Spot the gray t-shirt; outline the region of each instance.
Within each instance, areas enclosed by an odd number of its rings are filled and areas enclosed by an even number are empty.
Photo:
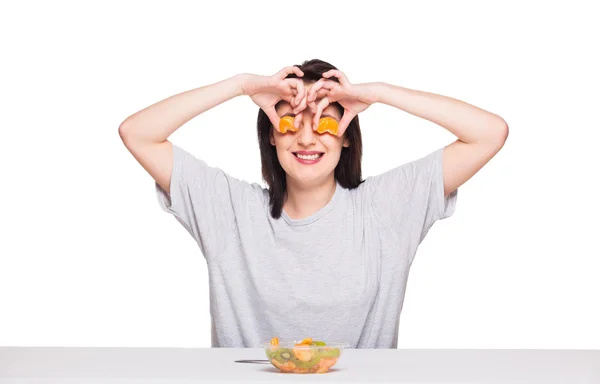
[[[327,205],[309,217],[298,220],[291,219],[285,212],[277,221],[270,216],[268,190],[260,185],[237,179],[197,158],[174,144],[174,154],[170,196],[156,183],[155,187],[161,208],[173,215],[196,240],[207,263],[212,325],[212,347],[256,347],[276,336],[288,340],[315,339],[348,343],[351,348],[396,348],[400,316],[410,267],[418,247],[435,221],[451,216],[456,206],[457,191],[443,198],[442,148],[424,157],[373,177],[368,177],[357,189],[347,190],[338,184],[334,195]]]

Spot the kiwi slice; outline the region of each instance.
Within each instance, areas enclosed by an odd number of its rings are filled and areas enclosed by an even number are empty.
[[[340,356],[340,352],[339,348],[334,348],[330,350],[320,349],[320,353],[321,357],[326,358],[336,358]]]
[[[315,349],[314,348],[311,352],[312,358],[308,361],[304,361],[300,360],[293,354],[292,353],[291,360],[298,368],[311,368],[315,366],[320,360],[321,359],[321,355],[319,351]]]
[[[275,352],[273,356],[276,360],[283,364],[284,364],[291,359],[293,355],[291,350],[287,348],[278,348]]]
[[[266,354],[269,360],[270,360],[275,357],[274,356],[277,351],[277,349],[275,350],[266,349]]]

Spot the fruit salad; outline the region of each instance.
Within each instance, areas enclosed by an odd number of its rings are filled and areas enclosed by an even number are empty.
[[[300,342],[294,342],[287,345],[281,345],[277,336],[270,341],[270,345],[265,348],[267,356],[272,364],[282,372],[293,373],[326,373],[336,364],[341,354],[342,347],[329,345],[323,341],[314,340],[308,337]]]

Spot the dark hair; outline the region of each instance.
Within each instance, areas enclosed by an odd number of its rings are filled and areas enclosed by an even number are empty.
[[[286,190],[286,174],[278,159],[275,147],[271,145],[270,140],[272,125],[271,121],[263,110],[259,108],[257,123],[257,131],[261,157],[263,178],[269,187],[270,204],[272,217],[276,219],[281,216]],[[341,186],[348,189],[356,188],[363,182],[361,174],[362,142],[358,116],[354,116],[343,136],[348,140],[349,147],[342,147],[340,159],[334,171],[334,177]],[[305,75],[301,78],[306,82],[317,82],[327,70],[338,69],[330,64],[321,60],[315,59],[304,61],[301,65],[297,65]],[[343,107],[336,101],[333,105],[343,114]],[[286,78],[297,78],[296,74],[290,74]],[[333,76],[331,80],[338,81]]]

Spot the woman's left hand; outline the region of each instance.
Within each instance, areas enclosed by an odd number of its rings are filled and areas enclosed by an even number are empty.
[[[375,95],[369,84],[351,84],[343,72],[336,70],[330,70],[322,74],[323,77],[312,85],[307,95],[307,103],[313,113],[313,128],[316,129],[322,112],[330,103],[337,102],[344,108],[344,112],[340,122],[338,124],[338,136],[342,136],[353,118],[366,109],[375,102]],[[337,78],[339,82],[328,79],[333,76]],[[317,97],[321,99],[316,103]]]

